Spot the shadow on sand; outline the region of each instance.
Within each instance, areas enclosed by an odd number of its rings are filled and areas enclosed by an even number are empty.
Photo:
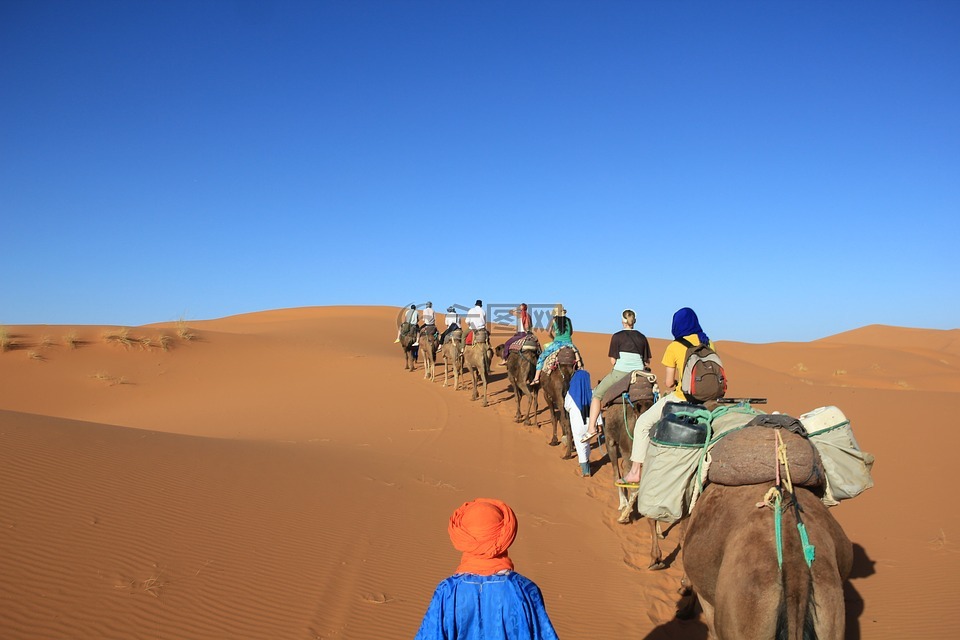
[[[864,610],[864,601],[852,584],[851,580],[866,578],[876,573],[875,563],[867,554],[865,550],[861,545],[853,542],[853,567],[848,580],[844,582],[844,595],[846,618],[845,640],[859,640],[861,636],[861,629],[859,619]]]

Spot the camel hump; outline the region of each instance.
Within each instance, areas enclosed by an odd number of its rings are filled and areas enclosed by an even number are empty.
[[[578,361],[576,352],[574,348],[569,346],[565,346],[560,349],[557,354],[557,361],[559,365],[576,365]]]

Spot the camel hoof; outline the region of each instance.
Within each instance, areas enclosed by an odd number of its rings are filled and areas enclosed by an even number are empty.
[[[628,507],[621,511],[617,521],[620,524],[630,524],[631,520],[632,511],[632,507]]]
[[[648,566],[648,570],[653,571],[657,571],[666,569],[667,565],[662,561],[657,561],[652,563]]]
[[[557,446],[561,443],[558,440],[554,439],[547,444],[550,446]]]

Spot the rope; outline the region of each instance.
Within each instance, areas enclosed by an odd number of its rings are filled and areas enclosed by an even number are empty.
[[[802,519],[802,509],[796,495],[793,491],[786,446],[783,441],[780,429],[775,429],[776,436],[775,447],[776,485],[768,490],[762,502],[757,503],[757,507],[770,506],[774,509],[774,524],[778,569],[782,571],[783,555],[782,522],[782,504],[784,487],[792,497],[797,521],[797,527],[801,542],[805,562],[810,569],[815,558],[815,546],[810,543],[809,537]],[[781,477],[780,470],[781,463],[784,469],[784,473]]]

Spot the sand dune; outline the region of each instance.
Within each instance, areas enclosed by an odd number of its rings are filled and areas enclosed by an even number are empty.
[[[178,337],[174,322],[131,328],[121,341],[113,327],[7,326],[7,348],[0,356],[0,553],[0,638],[411,638],[437,582],[453,571],[459,558],[446,537],[446,518],[459,503],[478,496],[497,496],[515,507],[521,525],[512,553],[518,569],[539,583],[559,634],[565,638],[704,638],[703,624],[672,620],[683,557],[676,553],[677,533],[671,531],[664,545],[672,564],[665,572],[647,572],[648,527],[617,525],[609,464],[586,480],[546,442],[550,432],[542,412],[538,429],[513,424],[513,400],[499,371],[490,387],[491,408],[470,402],[469,395],[404,371],[394,336],[396,309],[378,307],[279,309],[189,324],[190,341]],[[857,548],[856,573],[847,586],[848,638],[951,637],[960,622],[955,606],[960,565],[960,518],[947,505],[945,482],[959,438],[950,410],[960,395],[960,332],[873,326],[808,343],[718,343],[731,379],[730,395],[768,397],[767,409],[796,414],[824,405],[837,404],[850,418],[862,447],[876,455],[874,488],[832,510]],[[608,371],[607,335],[575,335],[595,380]],[[666,340],[650,340],[658,362]]]

